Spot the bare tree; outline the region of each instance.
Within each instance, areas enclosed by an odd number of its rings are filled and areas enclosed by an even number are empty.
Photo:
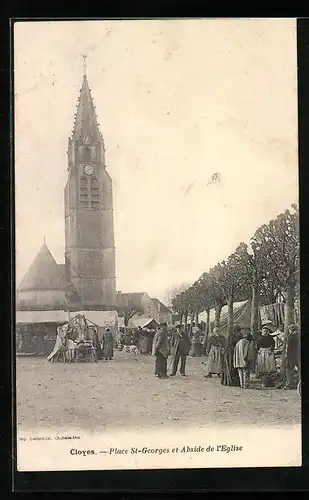
[[[211,279],[208,273],[204,273],[194,285],[196,289],[196,292],[199,298],[201,310],[206,312],[206,317],[204,339],[204,346],[207,346],[208,337],[210,332],[210,311],[213,304],[212,297],[210,291],[211,282],[210,281]]]
[[[186,283],[182,283],[182,284],[175,286],[171,287],[165,291],[165,302],[168,307],[172,308],[173,306],[173,299],[180,295],[181,293],[186,291],[190,286],[190,284]]]
[[[187,319],[189,310],[188,308],[188,304],[186,296],[186,290],[181,292],[174,297],[172,299],[172,310],[177,313],[179,314],[181,324],[183,321],[183,319],[186,326],[187,322]]]
[[[243,262],[239,259],[237,255],[233,254],[228,257],[228,259],[220,263],[214,269],[214,277],[217,281],[218,285],[223,292],[228,306],[228,330],[229,334],[233,334],[233,305],[236,298],[240,297],[243,293],[245,288],[248,288],[245,278],[245,272]]]
[[[221,314],[222,308],[226,303],[225,293],[221,285],[221,278],[220,280],[221,269],[218,265],[209,270],[209,293],[213,301],[215,309],[215,327],[220,327]]]
[[[238,262],[240,267],[243,271],[243,275],[244,283],[251,288],[251,333],[256,338],[258,334],[259,322],[259,294],[260,286],[263,276],[268,248],[264,241],[259,237],[258,230],[251,240],[251,244],[250,253],[248,250],[248,245],[241,243],[237,248],[235,252],[235,257]]]
[[[281,369],[282,376],[285,377],[286,367],[286,345],[289,325],[294,323],[295,292],[299,284],[299,213],[297,205],[292,205],[291,209],[286,211],[268,224],[261,227],[259,231],[259,237],[264,240],[269,250],[267,257],[268,263],[268,267],[272,269],[272,279],[277,288],[283,290],[285,306],[284,333],[284,345]]]

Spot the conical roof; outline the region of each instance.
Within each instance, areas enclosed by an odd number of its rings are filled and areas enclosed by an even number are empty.
[[[87,77],[85,74],[83,77],[83,83],[81,88],[80,93],[76,116],[73,129],[73,139],[81,141],[85,143],[85,144],[93,142],[102,141],[101,136],[98,124],[92,97],[88,83]]]
[[[65,282],[63,270],[63,266],[58,266],[54,258],[45,243],[44,243],[20,284],[17,292],[29,290],[65,290]]]

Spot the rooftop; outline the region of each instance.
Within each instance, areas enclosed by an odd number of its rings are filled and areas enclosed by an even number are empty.
[[[66,286],[65,273],[65,269],[64,265],[58,265],[51,253],[46,244],[44,243],[40,250],[21,282],[18,288],[18,292],[31,290],[35,291],[58,290],[65,290]]]

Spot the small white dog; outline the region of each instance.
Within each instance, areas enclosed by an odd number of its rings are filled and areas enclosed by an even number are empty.
[[[127,346],[123,346],[123,352],[130,353],[132,353],[136,355],[140,354],[140,352],[139,348],[135,345],[131,345]]]

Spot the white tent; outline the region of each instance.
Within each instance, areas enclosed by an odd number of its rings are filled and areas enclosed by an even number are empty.
[[[56,310],[36,311],[32,310],[30,311],[16,311],[16,323],[18,324],[53,323],[63,323],[69,321],[69,312],[62,310]]]
[[[142,328],[147,327],[150,323],[155,322],[158,327],[159,323],[155,318],[150,317],[146,317],[140,316],[141,317],[135,316],[137,317],[132,317],[129,321],[129,327],[134,328],[140,327]]]
[[[134,316],[129,320],[128,327],[131,328],[135,328],[139,327],[143,328],[148,326],[147,325],[154,321],[158,325],[159,325],[158,321],[155,318],[142,316]],[[124,324],[124,319],[125,318],[122,317],[118,318],[118,327],[122,329],[125,325]]]
[[[250,328],[251,320],[251,301],[247,300],[248,301],[235,302],[233,306],[233,322],[235,326]],[[223,306],[220,317],[220,333],[225,336],[229,335],[228,334],[228,306]],[[210,310],[210,325],[213,325],[215,320],[215,309]],[[200,314],[200,321],[206,322],[206,312]]]
[[[79,314],[85,316],[87,320],[89,320],[97,325],[98,325],[98,333],[100,342],[102,341],[103,333],[105,328],[109,328],[111,331],[116,342],[117,341],[119,324],[118,319],[118,315],[117,311],[80,311],[76,312],[70,312],[70,319]]]
[[[247,301],[235,302],[233,305],[233,311],[234,313],[239,309],[243,307],[248,301],[246,300]],[[199,322],[205,322],[206,324],[207,319],[207,315],[205,310],[203,312],[199,314]],[[210,310],[210,324],[215,321],[215,308],[214,308]],[[222,307],[221,314],[221,318],[228,314],[228,306],[226,305]],[[191,319],[189,317],[188,319],[188,323],[189,323]]]
[[[118,315],[117,311],[79,311],[77,312],[69,312],[69,318],[71,319],[78,314],[85,316],[86,318],[100,327],[107,327],[112,328],[118,326]]]

